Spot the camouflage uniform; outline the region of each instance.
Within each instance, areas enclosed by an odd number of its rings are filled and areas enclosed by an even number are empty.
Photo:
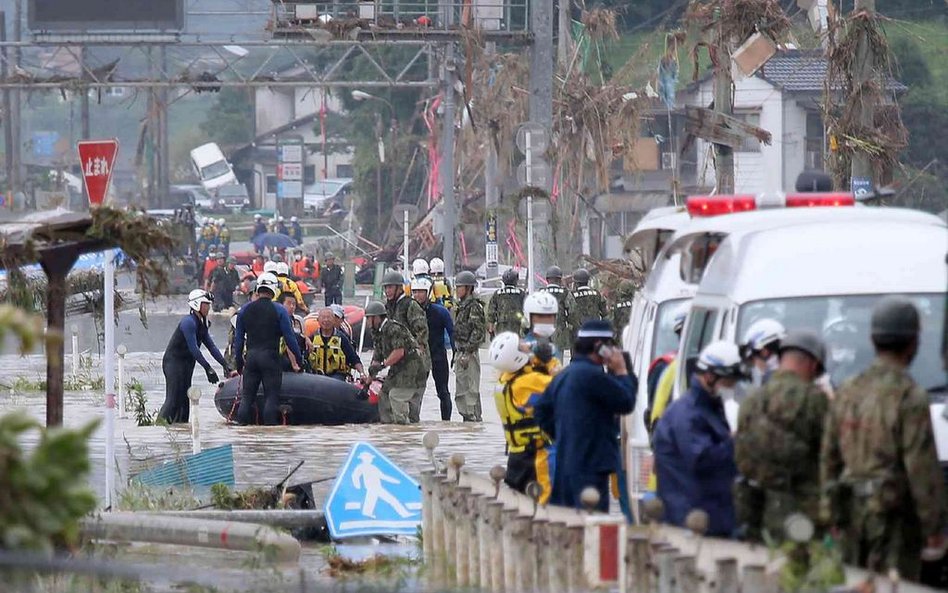
[[[556,330],[551,339],[554,344],[559,348],[561,352],[570,349],[572,344],[572,331],[570,322],[571,316],[571,312],[574,306],[574,302],[572,294],[567,289],[555,284],[550,284],[540,290],[550,293],[557,299],[558,305],[558,312],[556,320]]]
[[[572,330],[572,338],[575,339],[575,335],[583,323],[588,320],[608,320],[608,315],[607,306],[605,298],[596,289],[584,285],[576,288],[572,294],[573,304],[569,310],[570,318],[570,323]]]
[[[526,295],[524,290],[519,287],[505,285],[494,293],[486,309],[486,321],[492,328],[492,336],[505,332],[512,332],[522,336],[523,303]]]
[[[741,404],[735,443],[735,460],[743,479],[735,489],[735,502],[739,523],[746,526],[749,539],[761,541],[762,529],[778,541],[784,539],[783,524],[787,516],[793,513],[803,513],[817,525],[819,516],[819,471],[818,467],[823,429],[828,408],[828,400],[824,392],[812,382],[806,382],[798,374],[785,370],[777,370],[766,385],[755,391]]]
[[[406,351],[404,357],[391,367],[380,392],[378,408],[381,422],[403,424],[415,423],[419,421],[420,404],[423,387],[427,372],[416,342],[410,330],[398,321],[388,318],[382,323],[381,327],[373,332],[374,347],[373,362],[381,362],[388,358],[394,350],[402,348]]]
[[[619,342],[624,348],[628,348],[630,345],[621,344],[623,334],[625,327],[629,324],[635,292],[634,284],[628,280],[623,280],[618,287],[616,295],[617,299],[612,308],[612,320]]]
[[[482,412],[479,389],[480,371],[479,349],[486,336],[486,319],[484,307],[471,293],[455,304],[455,341],[457,356],[455,362],[456,387],[455,394],[456,407],[465,421],[482,421]]]
[[[843,532],[844,561],[879,571],[896,568],[903,578],[917,580],[921,566],[920,553],[927,537],[938,534],[947,524],[942,474],[935,447],[927,393],[915,383],[908,371],[892,361],[879,356],[867,370],[849,381],[837,392],[826,423],[821,454],[821,478],[825,495],[823,511]]]
[[[418,383],[418,391],[411,403],[411,416],[412,422],[418,422],[420,418],[420,411],[428,374],[431,368],[431,361],[428,349],[428,328],[427,317],[424,310],[419,303],[410,297],[401,296],[393,301],[387,301],[385,304],[389,319],[396,321],[408,329],[416,343],[415,348],[420,356],[423,369],[423,373]]]

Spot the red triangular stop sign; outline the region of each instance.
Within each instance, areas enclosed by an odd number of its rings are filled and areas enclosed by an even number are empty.
[[[90,205],[97,206],[103,203],[108,190],[118,149],[118,139],[102,140],[81,141],[77,144],[83,178]]]

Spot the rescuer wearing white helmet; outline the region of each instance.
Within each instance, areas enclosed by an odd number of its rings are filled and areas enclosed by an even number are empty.
[[[209,332],[207,318],[213,299],[213,295],[202,289],[193,289],[188,296],[189,314],[179,322],[166,348],[162,362],[162,368],[166,385],[166,399],[157,416],[169,423],[189,422],[189,401],[187,392],[190,387],[195,364],[199,364],[203,367],[208,381],[212,384],[219,383],[219,377],[201,353],[202,343],[206,347],[216,361],[221,364],[225,377],[232,372]]]
[[[280,415],[278,407],[282,380],[280,345],[281,337],[295,358],[291,369],[298,373],[301,367],[295,362],[303,359],[289,314],[283,306],[273,302],[280,289],[279,279],[273,273],[264,273],[257,280],[256,291],[260,297],[242,307],[237,315],[233,351],[238,372],[243,374],[242,394],[236,417],[238,424],[251,424],[254,419],[254,409],[259,387],[263,385],[264,403],[261,420],[267,425],[279,424]]]
[[[534,358],[528,345],[515,332],[502,332],[495,337],[491,343],[488,354],[488,362],[500,372],[500,388],[494,391],[495,403],[503,426],[508,458],[504,482],[514,489],[525,494],[529,484],[534,481],[540,485],[541,491],[538,501],[542,505],[548,502],[552,488],[550,471],[551,463],[551,451],[549,438],[540,430],[534,415],[534,405],[553,378],[544,365],[533,366]]]
[[[454,352],[454,325],[450,312],[443,306],[431,300],[432,281],[426,277],[422,276],[413,278],[410,285],[412,297],[423,309],[427,320],[428,334],[428,349],[431,360],[431,373],[434,380],[438,397],[440,401],[441,418],[445,421],[450,421],[453,407],[449,387],[449,364],[447,352],[448,345]]]
[[[658,495],[664,505],[666,522],[684,527],[687,514],[696,509],[703,510],[709,517],[708,534],[717,537],[730,537],[737,527],[732,491],[737,472],[734,460],[734,443],[724,409],[724,399],[732,397],[735,384],[745,376],[738,346],[728,341],[716,341],[709,344],[700,352],[688,390],[670,405],[656,425],[652,440],[658,484]]]
[[[296,282],[289,277],[289,265],[282,261],[275,264],[275,273],[279,286],[279,290],[275,295],[273,300],[279,302],[283,302],[282,293],[289,293],[296,299],[297,307],[304,315],[308,313],[308,309],[306,305],[301,292]]]
[[[558,310],[558,301],[553,295],[547,292],[536,292],[528,295],[524,300],[523,309],[523,322],[526,329],[524,340],[533,349],[536,356],[544,363],[549,363],[554,357],[557,362],[552,366],[557,367],[562,361],[562,353],[551,340],[556,328],[556,321]]]
[[[423,259],[419,258],[413,261],[411,265],[412,273],[413,278],[424,277],[429,276],[430,269],[427,261]]]
[[[765,318],[756,321],[748,328],[740,345],[741,356],[745,364],[751,367],[751,378],[754,386],[764,385],[778,366],[778,357],[781,341],[786,337],[786,331],[783,325],[774,319]]]
[[[429,273],[434,284],[432,290],[433,300],[449,309],[453,307],[454,301],[451,289],[445,278],[445,266],[444,262],[441,258],[435,257],[429,261]]]

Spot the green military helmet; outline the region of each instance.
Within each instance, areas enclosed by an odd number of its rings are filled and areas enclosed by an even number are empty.
[[[458,273],[455,279],[455,286],[468,286],[472,287],[476,286],[476,280],[475,276],[472,272],[468,271],[463,271]]]
[[[634,281],[627,279],[621,281],[618,287],[617,292],[619,298],[624,299],[629,299],[633,297],[635,293],[635,286]]]
[[[370,301],[367,305],[364,311],[365,317],[380,316],[387,316],[387,311],[385,305],[378,301]]]
[[[545,275],[546,279],[551,279],[555,278],[558,279],[562,279],[563,275],[561,268],[559,266],[553,265],[548,268]]]
[[[514,268],[509,268],[502,274],[502,280],[505,286],[517,286],[519,279],[519,275],[518,271]]]
[[[871,334],[874,339],[881,340],[886,340],[904,338],[910,338],[917,335],[920,330],[920,323],[918,310],[912,302],[905,297],[891,296],[882,299],[874,307],[871,318]]]
[[[826,350],[823,340],[814,332],[806,330],[794,330],[787,333],[786,337],[780,341],[779,352],[782,353],[788,350],[799,350],[811,356],[822,366],[825,360]]]
[[[235,264],[238,262],[237,261],[236,257],[232,256],[228,256],[230,257],[227,257],[227,263],[230,264]]]
[[[278,254],[274,254],[271,259],[272,262],[278,263],[283,262],[283,260],[282,256]]]
[[[584,268],[578,268],[573,274],[573,281],[578,285],[587,285],[590,280],[590,275],[589,271]]]
[[[396,271],[387,271],[383,277],[382,286],[398,285],[402,285],[404,283],[404,279],[400,273]]]

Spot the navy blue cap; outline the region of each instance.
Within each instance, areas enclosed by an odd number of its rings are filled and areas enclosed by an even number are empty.
[[[606,320],[587,320],[580,328],[577,334],[577,338],[593,338],[614,339],[615,335],[614,329],[611,323]]]

